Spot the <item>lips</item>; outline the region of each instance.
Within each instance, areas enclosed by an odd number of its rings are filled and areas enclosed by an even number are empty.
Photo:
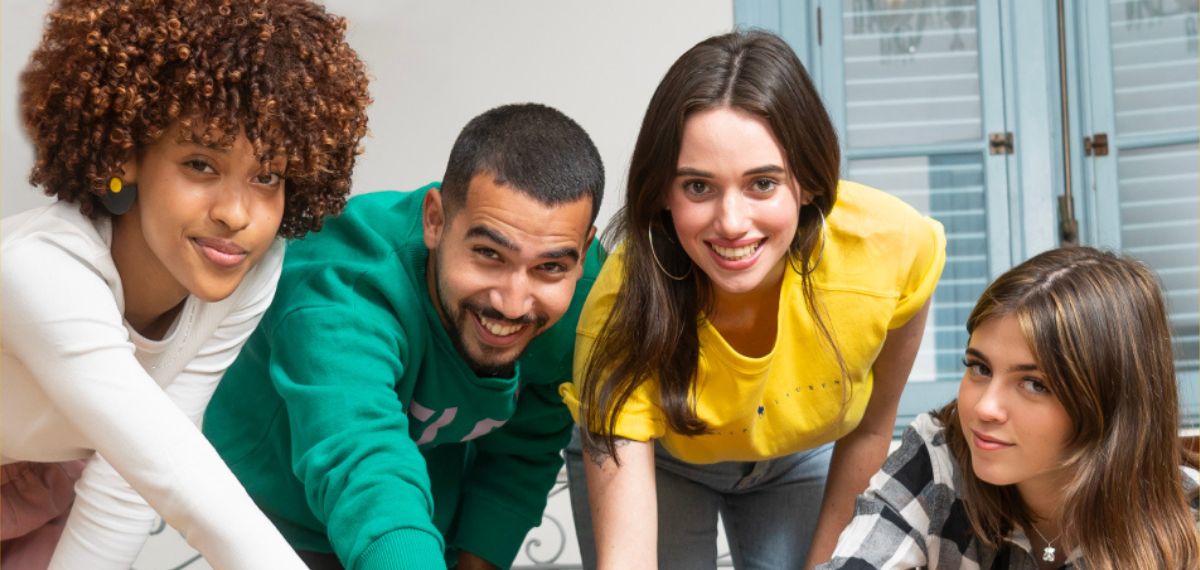
[[[204,257],[216,266],[227,269],[235,267],[242,263],[248,256],[248,251],[230,240],[218,238],[199,237],[191,239]]]
[[[525,325],[506,324],[501,321],[490,319],[478,313],[479,321],[488,331],[498,336],[509,336],[523,329]]]
[[[728,270],[739,270],[751,267],[757,260],[758,256],[767,239],[757,239],[718,243],[714,241],[705,242],[715,262],[721,267]]]
[[[517,342],[521,338],[521,334],[530,326],[527,324],[517,324],[489,318],[476,311],[470,311],[480,331],[480,337],[485,343],[495,346],[509,346]]]
[[[977,449],[985,451],[994,451],[1007,449],[1016,445],[997,438],[983,434],[976,430],[972,429],[973,441]]]
[[[736,261],[748,257],[758,249],[759,245],[758,243],[736,248],[727,248],[712,244],[712,248],[718,255],[731,261]]]

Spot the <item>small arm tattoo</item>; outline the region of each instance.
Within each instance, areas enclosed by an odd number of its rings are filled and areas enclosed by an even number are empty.
[[[613,437],[612,451],[604,444],[602,439],[599,441],[589,441],[590,438],[585,438],[583,444],[584,449],[593,462],[597,467],[601,467],[608,459],[613,457],[615,450],[630,443],[632,440],[620,437]]]

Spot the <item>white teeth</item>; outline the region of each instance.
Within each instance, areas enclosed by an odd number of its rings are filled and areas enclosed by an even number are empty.
[[[710,244],[714,251],[723,258],[733,261],[741,260],[753,254],[760,246],[761,242],[737,248],[728,248],[720,246],[714,244]]]
[[[478,318],[481,323],[488,331],[497,336],[509,336],[523,329],[525,325],[507,325],[495,320],[490,319],[476,312]]]

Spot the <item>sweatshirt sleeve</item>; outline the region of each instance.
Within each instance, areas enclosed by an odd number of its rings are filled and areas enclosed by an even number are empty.
[[[572,419],[557,392],[557,386],[550,384],[530,384],[522,388],[515,414],[504,426],[477,440],[476,458],[464,482],[455,534],[449,538],[450,546],[472,553],[502,568],[511,566],[527,533],[541,523],[549,492],[555,483],[563,462],[560,452],[570,439]]]
[[[292,473],[302,482],[307,506],[326,527],[333,550],[349,570],[445,568],[443,539],[432,522],[433,504],[425,462],[409,432],[408,417],[395,388],[404,371],[407,342],[397,324],[383,315],[364,313],[350,304],[298,308],[281,317],[269,331],[272,347],[269,367],[272,384],[286,403],[291,439]]]
[[[85,439],[82,444],[97,451],[77,484],[77,497],[50,568],[128,568],[142,546],[156,510],[172,526],[182,531],[215,568],[277,567],[304,568],[298,557],[254,504],[192,421],[180,408],[175,397],[158,386],[137,361],[111,290],[90,266],[64,254],[62,250],[36,244],[7,250],[2,282],[5,350],[24,362],[49,400]]]

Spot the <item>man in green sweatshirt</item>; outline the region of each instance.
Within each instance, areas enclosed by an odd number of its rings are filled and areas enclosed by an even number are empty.
[[[311,567],[359,570],[509,567],[528,531],[538,524],[561,464],[559,452],[569,439],[572,421],[557,393],[557,384],[569,380],[578,314],[602,262],[603,251],[592,240],[604,184],[601,158],[588,136],[575,122],[550,107],[526,103],[495,108],[470,121],[455,142],[443,181],[412,192],[377,192],[356,197],[319,232],[289,244],[274,301],[216,391],[205,416],[203,430],[254,499]]]

